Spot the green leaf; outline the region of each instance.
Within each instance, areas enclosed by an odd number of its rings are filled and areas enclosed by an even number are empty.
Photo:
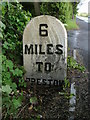
[[[24,83],[24,87],[26,87],[26,83]]]
[[[12,101],[14,105],[14,106],[16,109],[21,106],[21,102],[20,99],[13,99]]]
[[[2,97],[2,101],[4,104],[9,101],[9,97],[7,95],[6,97]]]
[[[6,60],[6,67],[11,69],[12,71],[13,67],[13,62],[10,60]]]
[[[8,79],[4,77],[2,83],[6,83],[4,84],[11,86],[12,82],[10,77],[10,79]]]
[[[65,92],[59,92],[60,95],[65,95]]]
[[[69,98],[71,99],[71,98],[75,96],[74,94],[70,94]]]
[[[59,8],[59,3],[56,3],[57,8]]]
[[[0,20],[0,27],[5,29],[5,24],[3,24]]]
[[[22,70],[21,70],[17,68],[13,71],[13,75],[16,76],[22,76],[23,73]]]
[[[2,55],[2,59],[3,61],[6,60],[6,56],[4,55]]]
[[[33,104],[37,103],[37,97],[31,97],[30,99],[30,103]]]
[[[5,76],[8,80],[10,77],[10,72],[6,72],[5,75]]]
[[[4,39],[3,38],[3,36],[1,32],[0,33],[0,38]]]
[[[8,93],[6,94],[10,94],[12,90],[9,85],[4,85],[6,86],[2,86],[2,91]]]
[[[13,82],[11,86],[14,91],[17,87],[18,86],[14,83]]]

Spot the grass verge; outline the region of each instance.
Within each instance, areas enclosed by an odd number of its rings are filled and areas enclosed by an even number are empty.
[[[68,20],[67,23],[66,29],[69,30],[79,29],[78,24],[77,26],[76,20]]]
[[[78,16],[84,17],[88,17],[90,15],[86,13],[78,13]]]

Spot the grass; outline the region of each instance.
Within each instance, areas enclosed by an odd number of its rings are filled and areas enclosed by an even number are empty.
[[[69,30],[79,29],[78,25],[76,24],[76,20],[68,20],[67,23],[66,29]]]
[[[68,68],[71,68],[76,69],[82,72],[83,72],[87,69],[82,65],[78,64],[77,62],[73,57],[69,56],[68,57],[67,62]]]
[[[86,13],[78,13],[78,16],[84,17],[88,17],[89,15]]]

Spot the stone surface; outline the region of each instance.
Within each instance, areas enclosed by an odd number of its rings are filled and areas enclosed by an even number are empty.
[[[50,84],[50,80],[52,80],[51,82],[56,84],[58,83],[54,80],[64,80],[65,76],[66,78],[67,70],[67,33],[65,29],[63,24],[57,19],[55,17],[44,15],[33,18],[30,22],[29,22],[24,31],[23,38],[23,55],[24,67],[26,71],[25,78],[30,81],[32,82],[38,81],[38,83],[44,82],[42,83],[45,84],[46,84],[46,82]],[[41,24],[45,24],[43,25],[40,27]],[[42,36],[45,35],[47,36]],[[40,62],[42,63],[37,63]],[[47,34],[49,35],[46,35]]]

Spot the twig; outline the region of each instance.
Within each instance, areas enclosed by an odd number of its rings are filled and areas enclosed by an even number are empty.
[[[16,117],[17,118],[20,114],[27,106],[29,103],[27,103],[21,110]]]

